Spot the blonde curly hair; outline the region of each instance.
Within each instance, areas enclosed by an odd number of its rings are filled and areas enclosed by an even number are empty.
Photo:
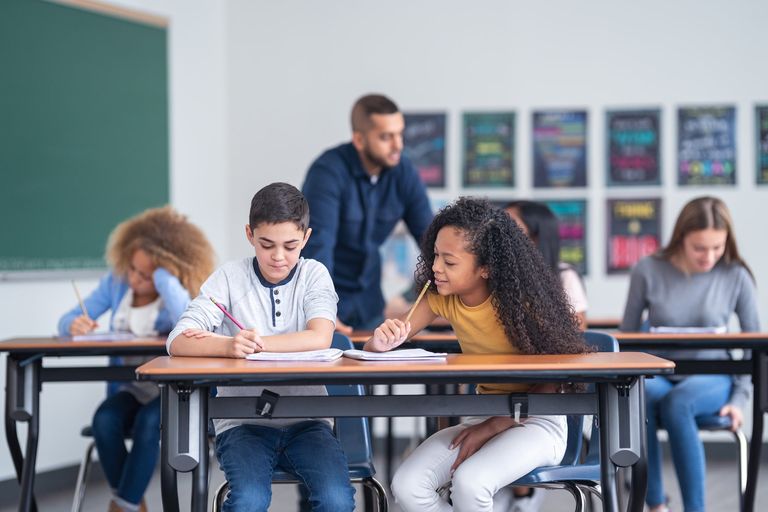
[[[157,267],[162,267],[178,278],[191,297],[195,297],[199,292],[200,286],[213,270],[214,264],[214,252],[204,233],[184,216],[169,206],[144,210],[146,211],[121,223],[110,234],[106,248],[106,260],[118,275],[127,276],[133,254],[138,249],[145,251]]]

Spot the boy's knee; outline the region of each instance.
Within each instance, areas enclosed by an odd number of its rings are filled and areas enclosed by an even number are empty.
[[[95,434],[97,432],[119,432],[122,434],[123,427],[122,426],[122,419],[111,409],[100,406],[94,414],[92,422],[92,428]]]
[[[331,512],[351,512],[355,510],[354,490],[350,484],[342,486],[324,486],[320,490],[311,492],[309,499],[312,506],[312,511]]]
[[[256,485],[233,486],[230,484],[229,491],[222,507],[222,512],[267,512],[271,499],[271,488],[263,489]]]

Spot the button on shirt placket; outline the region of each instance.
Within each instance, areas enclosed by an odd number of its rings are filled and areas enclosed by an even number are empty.
[[[275,326],[282,323],[282,312],[280,307],[281,301],[280,296],[279,289],[275,288],[272,291],[272,298],[274,315],[273,320]]]

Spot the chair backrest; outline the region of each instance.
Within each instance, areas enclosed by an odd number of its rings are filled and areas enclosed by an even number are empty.
[[[583,437],[583,415],[567,415],[567,421],[568,433],[566,446],[566,450],[562,459],[560,465],[575,465],[579,463],[582,449]],[[584,331],[584,338],[586,343],[600,352],[619,352],[618,342],[614,337],[606,333],[595,331]]]
[[[586,330],[584,333],[584,337],[586,344],[594,348],[599,352],[619,352],[619,344],[615,337],[607,333],[598,331]]]
[[[370,464],[373,456],[372,443],[368,418],[348,417],[350,418],[336,418],[335,423],[336,435],[346,456],[350,467],[360,464]],[[327,389],[330,396],[365,396],[365,389],[364,385],[328,385]],[[350,339],[345,335],[338,333],[334,333],[332,347],[342,350],[346,350],[354,348]]]

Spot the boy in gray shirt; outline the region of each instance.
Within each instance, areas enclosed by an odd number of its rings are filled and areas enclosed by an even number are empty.
[[[255,252],[255,257],[227,263],[214,272],[202,286],[200,295],[192,302],[168,337],[167,348],[170,355],[243,358],[257,351],[288,352],[322,349],[330,347],[335,326],[337,296],[329,272],[320,262],[299,256],[311,233],[308,204],[299,190],[285,183],[273,183],[260,190],[252,199],[246,235]],[[293,474],[306,486],[312,510],[345,511],[354,509],[354,491],[349,482],[346,459],[328,420],[292,419],[215,420],[217,457],[230,487],[230,492],[222,508],[223,512],[267,510],[270,502],[272,473],[276,467]],[[325,386],[271,386],[271,390],[283,395],[327,395]],[[259,396],[264,388],[253,386],[218,387],[218,396]],[[241,330],[210,299],[219,303],[246,328]]]

